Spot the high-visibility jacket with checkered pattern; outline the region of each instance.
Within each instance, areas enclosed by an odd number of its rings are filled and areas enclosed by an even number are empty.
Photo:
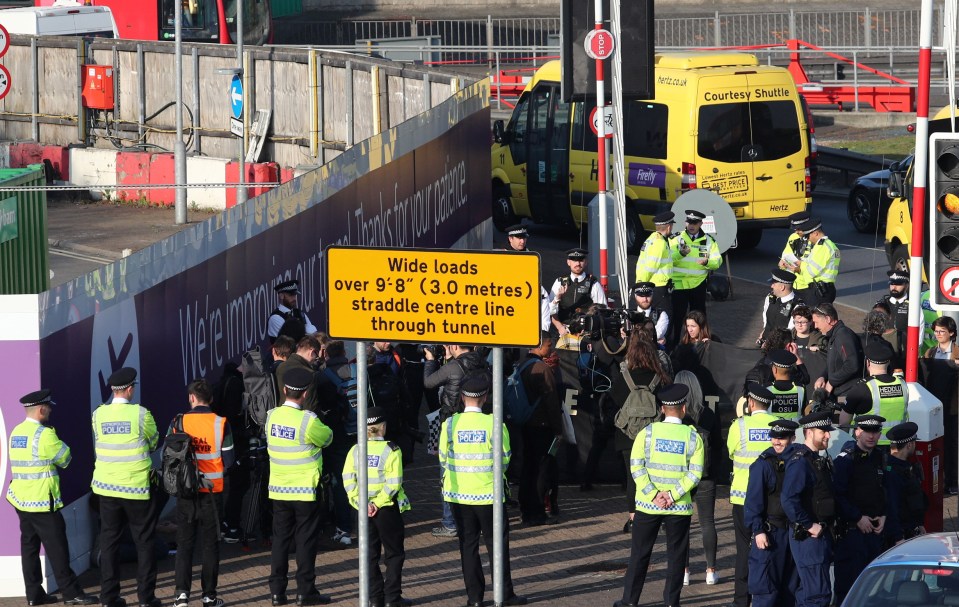
[[[758,410],[750,414],[736,419],[731,426],[727,439],[727,447],[729,455],[733,462],[733,477],[730,489],[730,503],[742,506],[745,502],[750,466],[764,450],[770,447],[769,424],[779,418],[766,411]]]
[[[6,498],[16,509],[26,512],[53,512],[63,507],[57,467],[64,468],[71,462],[71,449],[59,439],[55,430],[32,419],[27,419],[13,429],[10,436],[8,454],[12,476]]]
[[[152,465],[150,454],[157,446],[158,434],[154,418],[146,408],[134,403],[115,402],[102,405],[94,411],[92,423],[94,436],[95,464],[91,486],[94,494],[136,500],[150,500],[150,473]]]
[[[635,439],[630,455],[630,471],[636,483],[635,509],[643,513],[692,516],[691,491],[698,485],[703,473],[704,445],[694,427],[672,422],[655,422],[642,429]],[[663,510],[653,502],[659,491],[670,491],[674,504]]]
[[[697,239],[692,239],[686,230],[673,235],[669,242],[673,259],[672,279],[675,289],[686,290],[696,288],[706,280],[708,272],[719,268],[722,264],[722,258],[715,239],[702,231]],[[705,265],[700,263],[701,258],[707,260]],[[686,255],[681,252],[688,247]]]
[[[798,421],[801,416],[805,403],[805,388],[790,382],[782,381],[776,382],[766,387],[773,394],[774,398],[769,408],[769,412],[781,419],[792,420]]]
[[[445,501],[469,505],[493,505],[493,417],[478,411],[466,411],[455,415],[443,422],[440,434],[439,459],[444,472],[442,493]],[[509,434],[504,425],[502,431],[503,468],[504,474],[511,457]]]
[[[270,464],[270,473],[268,493],[270,499],[285,501],[317,501],[316,491],[322,471],[322,450],[332,442],[332,430],[320,421],[313,412],[300,409],[297,405],[288,401],[269,412],[264,427]]]
[[[889,445],[889,440],[886,436],[887,431],[898,424],[909,421],[907,397],[908,392],[904,380],[896,376],[883,376],[869,378],[867,383],[872,399],[872,408],[866,414],[882,416],[885,420],[880,438],[877,444],[882,445]]]
[[[838,276],[839,266],[841,258],[840,252],[836,245],[827,237],[823,236],[819,241],[809,247],[808,252],[802,260],[797,278],[794,284],[794,289],[808,288],[814,282],[835,283]]]
[[[397,445],[382,438],[370,438],[367,442],[367,473],[368,501],[379,507],[397,505],[401,513],[409,510],[411,506],[403,487],[403,475],[402,452]],[[353,508],[359,509],[358,461],[359,453],[357,446],[353,446],[348,454],[342,473],[343,487]]]
[[[636,282],[651,282],[658,287],[666,286],[672,275],[673,260],[667,237],[660,233],[654,231],[643,244],[636,264]]]

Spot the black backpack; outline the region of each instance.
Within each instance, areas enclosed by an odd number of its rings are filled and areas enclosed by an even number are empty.
[[[262,429],[265,425],[267,414],[277,406],[277,400],[276,379],[264,360],[258,348],[244,352],[239,370],[242,374],[244,389],[242,409],[245,413],[245,425],[250,428]]]
[[[162,452],[162,458],[161,485],[168,494],[176,498],[194,499],[197,495],[200,488],[208,485],[199,469],[191,436],[183,431],[183,415],[179,414],[175,419],[173,425],[174,432],[166,437]]]
[[[300,339],[306,335],[306,324],[301,311],[297,308],[284,313],[277,307],[270,315],[277,315],[283,318],[284,322],[277,334],[277,337],[282,336],[288,336],[294,340],[294,343],[298,343]]]

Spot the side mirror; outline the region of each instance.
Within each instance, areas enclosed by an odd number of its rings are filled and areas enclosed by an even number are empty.
[[[903,175],[897,170],[895,170],[891,167],[887,189],[887,196],[891,199],[893,199],[901,197]],[[898,169],[897,165],[894,169]]]
[[[496,120],[493,124],[493,137],[495,142],[501,144],[506,143],[505,138],[505,131],[504,124],[502,120]]]

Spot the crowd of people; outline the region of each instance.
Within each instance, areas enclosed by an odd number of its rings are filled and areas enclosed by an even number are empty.
[[[578,475],[582,492],[603,476],[623,481],[626,492],[625,532],[631,534],[631,557],[618,607],[638,605],[657,534],[665,529],[668,566],[664,604],[676,607],[690,578],[689,537],[691,515],[700,518],[707,584],[717,584],[716,485],[728,482],[735,533],[734,605],[838,605],[859,573],[883,548],[923,532],[923,497],[913,462],[917,425],[909,421],[902,377],[908,273],[889,272],[890,291],[867,316],[862,337],[843,323],[834,304],[840,255],[817,219],[801,213],[790,218],[795,229],[771,273],[771,292],[761,305],[760,358],[744,377],[736,415],[707,403],[710,376],[701,363],[702,353],[721,340],[708,322],[707,279],[723,263],[715,239],[703,230],[704,213],[688,211],[683,232],[673,233],[674,213],[661,213],[640,255],[625,311],[611,310],[599,281],[587,272],[587,251],[577,247],[566,252],[569,271],[542,292],[543,330],[537,347],[506,350],[505,373],[519,382],[534,410],[526,419],[508,419],[503,431],[502,461],[519,492],[497,505],[494,496],[490,356],[481,346],[372,343],[364,361],[351,359],[346,343],[326,337],[297,306],[298,282],[277,284],[278,305],[267,322],[271,349],[262,369],[270,405],[254,415],[250,364],[228,366],[217,383],[199,379],[186,386],[189,407],[162,434],[148,408],[132,402],[138,371],[120,368],[109,379],[114,398],[95,409],[92,419],[96,458],[91,487],[100,524],[100,597],[85,593],[70,570],[57,471],[69,464],[70,452],[48,421],[55,407],[49,389],[24,396],[26,420],[9,435],[12,480],[7,497],[21,518],[24,581],[30,606],[55,602],[42,586],[38,551],[43,544],[66,603],[123,607],[117,565],[121,536],[128,531],[137,550],[137,599],[141,607],[158,607],[154,538],[159,511],[165,500],[149,454],[178,435],[189,436],[204,483],[193,495],[178,495],[174,607],[224,605],[218,593],[219,543],[271,537],[271,604],[316,605],[332,601],[318,589],[314,562],[325,523],[335,529],[329,541],[351,546],[357,509],[369,516],[370,607],[406,607],[413,602],[402,593],[406,512],[411,506],[403,487],[403,467],[412,461],[416,443],[428,439],[436,448],[442,514],[431,535],[458,539],[467,607],[483,606],[487,587],[478,550],[481,538],[492,554],[494,511],[517,506],[523,526],[551,525],[560,520],[559,469]],[[953,373],[927,373],[927,387],[946,403],[947,426],[955,430],[956,325],[948,316],[925,319],[930,333],[923,360]],[[367,365],[369,384],[367,435],[368,502],[359,504],[356,400],[358,363]],[[510,579],[508,522],[503,529],[503,605],[527,604]],[[562,397],[573,373],[588,426],[574,428]],[[585,430],[591,435],[572,467],[560,448]],[[521,224],[507,230],[507,250],[526,252],[529,234]],[[834,460],[823,453],[838,424],[852,434]],[[945,462],[949,491],[956,488],[955,433]],[[200,601],[192,592],[193,545],[200,545]],[[296,555],[295,596],[288,596],[288,555]],[[419,427],[424,404],[435,421],[426,432]],[[614,466],[602,456],[611,445]],[[835,562],[835,586],[828,571]]]

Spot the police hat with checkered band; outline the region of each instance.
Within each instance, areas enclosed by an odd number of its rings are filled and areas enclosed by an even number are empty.
[[[367,408],[367,424],[370,425],[378,424],[382,422],[386,421],[387,411],[385,407],[375,406]]]
[[[872,432],[882,432],[883,423],[887,420],[883,417],[878,415],[867,414],[869,415],[860,415],[855,418],[855,426],[863,431]]]
[[[692,210],[688,210],[686,213],[685,219],[687,223],[701,223],[707,216],[703,213],[698,211]]]
[[[487,394],[490,388],[490,381],[486,373],[474,373],[465,378],[461,386],[461,395],[472,398],[479,398]]]
[[[892,360],[894,353],[891,344],[883,340],[884,341],[874,341],[868,344],[865,349],[865,356],[868,362],[876,364],[887,364]]]
[[[528,238],[528,234],[527,230],[525,226],[521,224],[517,224],[507,228],[506,231],[507,235],[510,237]]]
[[[689,390],[688,386],[678,383],[673,384],[662,388],[657,392],[656,397],[659,404],[663,407],[674,407],[684,405],[687,401]]]
[[[811,214],[805,211],[802,211],[791,214],[789,217],[790,225],[793,230],[799,229],[798,226],[799,226],[811,218]]]
[[[793,420],[778,419],[769,423],[770,429],[769,434],[771,438],[787,438],[795,436],[795,431],[799,428],[799,424]]]
[[[825,411],[811,413],[802,417],[798,420],[799,424],[805,429],[818,429],[826,431],[832,431],[835,429],[832,425],[832,417],[830,413]]]
[[[769,282],[776,282],[791,285],[795,282],[796,278],[795,274],[786,270],[777,268],[772,270]]]
[[[279,294],[280,293],[287,293],[298,294],[300,293],[298,280],[290,280],[279,283],[274,287],[274,291]]]
[[[900,270],[889,270],[887,272],[888,280],[890,284],[899,285],[904,285],[909,283],[910,276],[908,271]]]
[[[651,296],[653,293],[655,287],[654,283],[650,282],[636,282],[632,287],[632,293],[636,296]]]
[[[811,217],[811,218],[802,223],[795,227],[796,230],[802,230],[803,234],[806,235],[810,234],[815,231],[821,229],[822,225],[822,220],[817,217]]]
[[[897,446],[901,446],[913,441],[917,440],[918,425],[914,422],[904,422],[893,427],[886,433],[886,437],[889,439],[890,445]]]
[[[756,382],[750,382],[747,387],[747,393],[749,398],[763,404],[768,405],[772,403],[774,396],[767,388]]]
[[[123,390],[137,383],[136,379],[137,375],[137,371],[135,369],[128,367],[123,367],[112,374],[108,379],[108,383],[113,391]]]
[[[578,247],[567,250],[566,254],[567,260],[580,261],[586,260],[588,254],[586,250]]]
[[[770,350],[767,356],[768,361],[774,366],[784,368],[789,368],[797,364],[797,359],[796,355],[784,349]]]
[[[655,225],[669,225],[675,223],[675,213],[671,211],[667,211],[658,214],[654,216],[653,220]]]
[[[285,373],[283,379],[284,383],[284,387],[288,390],[300,392],[306,391],[313,384],[314,376],[310,370],[302,367],[294,367]]]
[[[51,398],[52,391],[48,389],[43,389],[29,393],[21,398],[20,402],[24,407],[28,407],[40,405],[53,405],[57,404]]]

